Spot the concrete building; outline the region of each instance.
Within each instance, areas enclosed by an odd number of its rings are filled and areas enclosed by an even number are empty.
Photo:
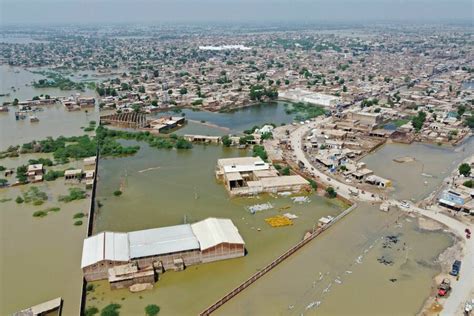
[[[149,273],[139,276],[135,275],[151,268],[159,272],[170,269],[175,270],[180,270],[186,266],[244,256],[245,252],[245,244],[237,229],[230,219],[209,218],[193,224],[187,224],[143,230],[126,233],[103,232],[88,238],[84,240],[81,266],[86,280],[91,281],[107,279],[111,282],[128,282],[134,278],[149,277]],[[132,264],[125,273],[118,271],[110,271],[113,267]]]
[[[30,164],[32,165],[28,165],[27,171],[27,175],[28,181],[33,182],[38,182],[43,180],[44,169],[43,168],[43,164]]]
[[[342,100],[338,97],[334,96],[315,92],[298,88],[280,92],[279,95],[280,98],[285,99],[292,101],[309,103],[326,107],[333,108],[337,106]]]
[[[259,157],[238,157],[234,158],[219,159],[216,168],[216,178],[224,183],[225,186],[231,196],[242,195],[252,195],[266,192],[273,193],[285,191],[296,192],[311,188],[309,182],[299,175],[294,175],[280,176],[277,170],[270,164],[265,162]]]

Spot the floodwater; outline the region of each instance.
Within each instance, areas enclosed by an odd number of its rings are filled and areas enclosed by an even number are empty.
[[[259,198],[241,198],[229,199],[224,187],[215,181],[214,170],[217,158],[247,155],[247,152],[214,145],[195,145],[193,149],[188,151],[166,150],[155,150],[141,143],[142,148],[135,157],[115,159],[103,159],[99,165],[99,181],[97,199],[102,205],[97,214],[95,231],[130,231],[193,222],[210,217],[230,218],[238,228],[246,244],[248,255],[241,258],[190,267],[182,272],[166,272],[151,291],[133,294],[126,290],[110,291],[107,282],[95,282],[99,285],[93,293],[88,294],[87,306],[101,307],[112,302],[116,302],[122,305],[121,311],[126,315],[142,314],[145,306],[152,303],[159,305],[164,315],[195,315],[222,295],[233,288],[301,239],[306,231],[311,229],[320,217],[328,215],[337,216],[345,207],[340,201],[327,199],[313,194],[309,203],[295,204],[287,197],[263,196]],[[264,218],[287,212],[293,213],[299,216],[291,227],[273,228],[264,222]],[[255,216],[249,213],[247,206],[271,202],[276,209],[258,212]],[[121,187],[125,188],[122,196],[118,197],[113,196],[113,191]],[[282,212],[279,207],[290,206]]]
[[[67,97],[73,95],[73,97],[77,93],[88,96],[96,96],[95,91],[89,90],[88,89],[84,92],[73,90],[61,90],[57,88],[35,88],[32,86],[32,82],[46,77],[42,75],[34,73],[26,69],[19,67],[14,67],[6,65],[0,65],[0,94],[8,94],[10,95],[0,96],[0,104],[6,101],[12,101],[16,98],[21,101],[24,100],[31,99],[35,96],[44,95],[48,94],[52,97]],[[31,68],[31,70],[47,70],[47,68]]]
[[[439,272],[439,267],[434,263],[438,255],[452,243],[450,236],[441,232],[420,231],[417,226],[416,219],[401,215],[398,211],[382,212],[375,206],[362,204],[338,223],[266,275],[219,309],[215,315],[414,315],[422,307],[425,298],[430,295],[433,277]],[[398,243],[391,243],[384,249],[385,236],[398,236]],[[389,265],[378,262],[381,257],[393,263]]]
[[[362,159],[375,174],[383,177],[392,180],[394,189],[390,194],[397,199],[409,199],[417,201],[426,197],[438,187],[447,176],[465,159],[469,156],[474,154],[474,137],[471,137],[462,144],[455,148],[450,147],[419,143],[414,143],[409,145],[393,143],[385,145],[373,153]],[[400,157],[415,157],[415,161],[403,163],[398,163],[392,160]]]
[[[230,129],[227,133],[240,133],[244,130],[249,129],[256,125],[260,126],[266,123],[272,123],[278,126],[284,123],[292,123],[295,114],[286,114],[284,104],[289,102],[276,101],[276,102],[258,104],[253,106],[242,108],[232,112],[222,112],[194,111],[189,109],[185,109],[180,113],[167,112],[166,114],[175,115],[175,116],[184,114],[187,119],[209,123]],[[184,128],[182,133],[188,133]],[[159,116],[163,115],[163,112],[156,115]]]
[[[15,312],[57,297],[62,297],[64,301],[63,310],[63,315],[78,315],[79,311],[82,282],[82,272],[80,268],[80,263],[82,252],[82,241],[86,234],[86,226],[87,218],[83,219],[84,224],[80,226],[74,226],[73,215],[79,212],[87,213],[89,204],[88,199],[68,203],[58,202],[58,196],[66,194],[70,186],[65,184],[62,178],[52,182],[44,182],[40,184],[33,184],[5,189],[0,189],[0,220],[0,315],[10,315]],[[35,186],[48,194],[48,199],[43,205],[37,206],[30,204],[17,204],[14,199],[31,186]],[[24,155],[18,158],[0,160],[0,164],[9,168],[26,163],[28,159],[51,156],[44,155]],[[36,218],[32,216],[33,212],[50,207],[60,207],[60,212],[50,212],[46,217]],[[58,166],[57,170],[78,165],[77,162],[65,165]],[[7,202],[3,199],[13,199]]]
[[[73,111],[69,112],[62,104],[56,104],[39,107],[44,110],[30,113],[38,118],[40,122],[30,122],[29,118],[22,120],[15,120],[15,107],[10,107],[10,112],[0,112],[0,150],[5,150],[8,146],[21,144],[29,142],[33,140],[39,140],[44,139],[50,136],[54,138],[61,136],[74,136],[83,135],[84,131],[81,128],[88,126],[90,121],[99,121],[99,110],[96,108],[88,108],[87,110]]]

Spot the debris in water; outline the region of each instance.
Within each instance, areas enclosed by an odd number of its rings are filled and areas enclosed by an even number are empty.
[[[154,170],[162,168],[158,166],[159,167],[153,167],[145,169],[139,171],[137,172],[141,173]]]
[[[337,277],[334,281],[338,284],[342,284],[342,281],[338,278]]]
[[[256,204],[248,207],[251,214],[255,214],[257,212],[270,209],[274,207],[273,206],[269,201],[268,203],[260,204]]]
[[[294,203],[309,203],[310,201],[310,199],[306,196],[296,196],[298,197],[293,197],[291,198]]]
[[[297,219],[298,217],[297,215],[290,213],[286,213],[282,215],[286,217],[289,219]]]
[[[316,301],[312,302],[306,306],[306,310],[308,310],[314,307],[320,307],[318,306],[322,303],[319,301]]]
[[[396,278],[392,278],[388,280],[393,283],[397,281],[397,279]]]
[[[393,260],[388,260],[390,259],[385,258],[385,256],[383,256],[377,259],[378,262],[383,264],[386,265],[393,265],[394,261],[393,263]]]
[[[279,192],[278,195],[281,196],[289,196],[293,193],[291,192],[286,191],[284,192]]]
[[[349,270],[345,271],[346,274],[352,274],[353,272]]]
[[[324,293],[330,292],[329,291],[332,285],[332,283],[328,283],[330,284],[323,290],[323,294]]]
[[[362,262],[363,257],[361,254],[356,260],[355,262],[358,264],[361,264]]]

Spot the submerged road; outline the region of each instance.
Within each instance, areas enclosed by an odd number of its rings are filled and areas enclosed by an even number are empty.
[[[474,225],[461,222],[451,217],[437,211],[432,211],[420,208],[410,204],[409,207],[402,207],[400,202],[391,199],[390,204],[398,206],[402,210],[414,212],[443,224],[464,240],[463,249],[463,256],[459,280],[452,284],[452,290],[445,302],[440,315],[459,315],[458,311],[463,307],[465,302],[470,298],[470,294],[474,289],[474,240],[465,238],[465,229],[470,228],[471,232],[474,228]]]
[[[466,301],[470,299],[470,295],[474,290],[474,240],[465,238],[465,229],[468,228],[472,231],[474,230],[474,225],[461,222],[440,212],[423,209],[411,204],[407,207],[402,207],[400,202],[396,200],[390,200],[389,204],[398,206],[402,210],[414,212],[438,222],[448,227],[451,231],[459,236],[464,241],[463,248],[463,256],[460,276],[459,281],[453,283],[451,292],[449,296],[445,301],[441,315],[455,315],[462,310]],[[353,186],[342,182],[327,175],[321,171],[309,161],[303,149],[302,141],[304,136],[312,129],[317,127],[327,119],[316,119],[318,120],[300,126],[293,131],[289,137],[295,159],[304,163],[305,167],[310,174],[321,182],[336,189],[338,194],[347,199],[358,199],[363,201],[376,202],[381,202],[380,197],[369,192],[364,192]]]

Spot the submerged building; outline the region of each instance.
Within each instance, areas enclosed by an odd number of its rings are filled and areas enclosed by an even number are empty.
[[[291,175],[281,176],[278,172],[271,164],[265,162],[259,157],[239,157],[235,158],[227,158],[218,160],[216,168],[216,179],[223,181],[226,188],[231,196],[259,194],[264,192],[273,193],[286,191],[289,192],[298,192],[303,190],[310,189],[310,183],[300,175]]]
[[[233,258],[242,257],[245,253],[245,244],[236,227],[230,219],[209,218],[196,223],[157,228],[124,233],[108,232],[102,232],[84,240],[81,266],[86,281],[92,281],[106,279],[117,288],[123,287],[118,281],[122,280],[128,284],[133,284],[133,279],[143,280],[144,275],[148,279],[156,273],[150,274],[150,270],[159,273],[169,269],[176,270],[182,270],[185,266]]]

